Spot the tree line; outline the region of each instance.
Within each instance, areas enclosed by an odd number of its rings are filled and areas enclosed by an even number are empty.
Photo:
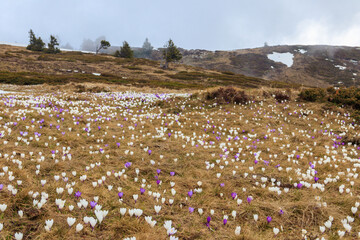
[[[47,53],[59,53],[60,51],[61,50],[57,47],[59,44],[55,36],[51,35],[50,36],[50,41],[47,48],[45,48],[45,44],[41,38],[42,37],[39,37],[37,38],[32,30],[30,28],[29,35],[29,44],[27,47],[28,50],[37,51],[43,51]]]
[[[115,51],[114,56],[124,58],[151,58],[152,53],[154,49],[147,37],[143,44],[142,48],[135,50],[132,49],[127,41],[124,41],[120,49]],[[27,47],[28,50],[37,51],[41,51],[52,54],[60,53],[59,45],[58,41],[56,37],[50,34],[50,41],[48,44],[47,48],[45,48],[45,44],[41,38],[42,37],[36,37],[31,28],[29,34],[29,44]],[[165,62],[163,66],[164,68],[168,68],[169,63],[181,60],[182,55],[177,47],[171,39],[169,39],[162,50],[162,55]],[[97,54],[103,49],[107,49],[111,46],[110,42],[105,40],[101,40],[99,44],[96,45],[95,50],[95,54]]]

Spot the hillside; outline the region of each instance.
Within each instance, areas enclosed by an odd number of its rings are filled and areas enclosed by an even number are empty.
[[[313,88],[279,90],[271,87],[294,87],[299,85],[281,83],[224,71],[216,71],[180,64],[172,65],[170,70],[162,70],[158,61],[142,59],[127,60],[106,55],[96,55],[77,52],[66,52],[54,55],[27,51],[22,48],[0,45],[0,144],[0,216],[0,232],[3,239],[56,239],[250,239],[355,239],[360,236],[359,213],[359,148],[360,91],[356,88],[327,89]],[[232,85],[240,88],[205,89],[221,85]],[[262,71],[254,68],[254,75]]]
[[[0,45],[0,83],[33,84],[49,83],[54,84],[73,82],[98,82],[144,87],[178,89],[202,89],[219,86],[229,85],[248,88],[271,87],[286,87],[309,86],[319,87],[338,86],[357,86],[359,82],[360,70],[359,62],[360,58],[360,49],[353,47],[325,46],[306,46],[302,45],[290,46],[271,46],[259,48],[228,51],[189,50],[181,49],[183,58],[179,64],[172,64],[170,69],[166,70],[161,68],[161,50],[153,50],[152,59],[124,59],[102,54],[98,55],[71,51],[55,55],[28,51],[23,47],[4,45]],[[99,72],[101,76],[92,75]],[[286,62],[283,57],[287,57]]]
[[[318,87],[324,87],[336,85],[342,85],[349,86],[358,85],[360,78],[360,66],[358,63],[360,59],[360,48],[352,47],[328,46],[313,46],[296,45],[292,46],[272,46],[259,48],[230,51],[215,51],[215,52],[204,50],[183,50],[183,58],[182,63],[194,66],[222,71],[231,71],[240,74],[271,80],[308,85]],[[293,55],[293,64],[289,67],[280,62],[275,62],[266,56],[273,53],[287,53]]]
[[[32,52],[27,50],[23,47],[18,47],[6,45],[0,45],[0,83],[26,85],[43,84],[45,83],[55,85],[70,83],[89,83],[93,82],[122,85],[127,86],[160,88],[177,89],[205,89],[205,88],[229,85],[246,88],[273,87],[291,87],[291,85],[273,81],[268,81],[255,77],[250,77],[240,74],[236,74],[229,72],[222,72],[195,67],[182,64],[171,64],[170,69],[165,70],[160,67],[160,62],[158,61],[143,59],[130,59],[118,58],[108,55],[95,55],[90,53],[72,52],[63,52],[59,54],[48,54],[40,52]]]

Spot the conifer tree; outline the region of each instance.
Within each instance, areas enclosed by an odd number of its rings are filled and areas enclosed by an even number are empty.
[[[37,38],[32,30],[33,29],[30,29],[29,34],[29,45],[27,47],[28,50],[37,51],[43,51],[44,49],[45,44],[42,40],[41,37]]]
[[[57,37],[55,37],[52,35],[50,35],[50,42],[48,44],[48,49],[45,51],[48,53],[59,53],[60,51],[61,50],[57,47],[59,44],[56,38]]]
[[[120,49],[120,52],[118,52],[118,56],[124,58],[133,58],[134,54],[133,51],[127,41],[125,41],[124,40],[123,45]]]
[[[165,65],[164,68],[168,69],[168,64],[171,62],[178,61],[182,59],[182,55],[179,50],[175,45],[173,41],[170,38],[169,40],[165,46],[163,47],[165,47],[163,51],[163,57],[165,61]]]

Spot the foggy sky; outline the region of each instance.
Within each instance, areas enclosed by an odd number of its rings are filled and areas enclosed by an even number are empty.
[[[0,41],[15,43],[28,43],[28,30],[32,28],[35,34],[47,42],[50,34],[57,35],[62,46],[68,43],[77,50],[85,38],[94,40],[103,35],[111,44],[120,46],[125,39],[132,46],[137,46],[141,47],[146,37],[155,48],[162,47],[170,37],[177,46],[188,49],[230,50],[263,46],[266,41],[269,45],[288,44],[322,44],[360,46],[360,1],[354,0],[337,1],[333,0],[250,0],[246,1],[238,0],[166,0],[135,0],[129,1],[110,0],[0,0]]]

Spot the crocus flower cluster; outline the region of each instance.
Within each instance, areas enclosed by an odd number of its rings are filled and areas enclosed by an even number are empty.
[[[47,235],[60,238],[58,229],[69,229],[66,238],[83,238],[84,234],[90,238],[106,238],[110,225],[129,226],[128,235],[115,238],[141,239],[144,235],[137,229],[145,230],[150,238],[172,239],[198,237],[197,232],[204,234],[200,238],[218,239],[240,237],[245,233],[260,239],[264,236],[306,239],[315,237],[327,239],[331,237],[354,238],[358,235],[359,202],[357,189],[360,183],[358,170],[360,167],[359,124],[346,109],[314,106],[296,101],[275,101],[270,94],[260,94],[244,104],[211,103],[180,93],[152,94],[133,92],[79,93],[41,93],[29,92],[25,94],[0,94],[0,210],[1,216],[0,231],[16,239],[35,237],[11,223],[35,221]],[[308,229],[304,229],[288,220],[301,218],[311,216],[319,221],[313,221]],[[34,218],[34,215],[43,216],[47,218]]]

